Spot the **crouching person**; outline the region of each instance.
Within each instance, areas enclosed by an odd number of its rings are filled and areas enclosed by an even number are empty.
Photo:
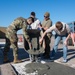
[[[54,46],[52,52],[52,57],[54,57],[56,52],[57,52],[58,45],[61,39],[63,40],[63,59],[64,57],[63,62],[67,62],[67,49],[68,49],[66,44],[64,44],[64,41],[66,41],[66,37],[68,37],[69,37],[70,33],[70,29],[68,25],[62,22],[58,21],[57,23],[45,31],[41,39],[40,38],[40,43],[41,43],[44,37],[48,32],[52,32],[54,30],[56,32],[56,36]],[[68,35],[69,36],[67,36],[67,35]]]
[[[13,62],[16,63],[21,62],[18,58],[18,43],[17,45],[18,42],[17,31],[21,29],[23,30],[23,34],[25,39],[28,41],[28,42],[30,46],[30,40],[29,42],[30,39],[27,32],[27,25],[29,25],[34,22],[34,19],[31,17],[30,17],[27,19],[25,19],[21,17],[20,17],[16,19],[11,23],[11,24],[6,30],[6,44],[5,45],[3,55],[4,53],[4,62],[7,62],[8,61],[7,54],[10,49],[10,44],[12,46],[13,50],[13,54],[14,58]]]

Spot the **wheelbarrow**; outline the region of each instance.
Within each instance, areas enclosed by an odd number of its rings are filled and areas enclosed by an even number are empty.
[[[30,49],[29,45],[25,38],[24,39],[24,48],[27,53],[29,53],[30,61],[34,62],[35,60],[37,63],[38,59],[38,55],[40,55],[44,53],[45,52],[43,47],[39,44],[40,32],[40,30],[36,29],[29,29],[27,30],[29,37],[30,35],[30,39],[32,44],[32,49]]]

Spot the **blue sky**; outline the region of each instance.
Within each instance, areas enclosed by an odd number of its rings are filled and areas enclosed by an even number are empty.
[[[30,12],[32,11],[36,12],[36,17],[40,19],[42,22],[43,20],[44,16],[43,18],[45,12],[47,11],[50,12],[51,17],[50,15],[50,17],[53,22],[53,24],[58,21],[62,21],[67,23],[68,22],[75,21],[75,0],[0,0],[0,26],[3,26],[8,27],[12,21],[16,18],[22,16],[20,17],[28,18],[30,16]]]

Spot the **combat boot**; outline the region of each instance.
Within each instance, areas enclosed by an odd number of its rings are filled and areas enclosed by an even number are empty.
[[[17,58],[19,57],[17,56],[15,56],[14,59],[13,63],[18,63],[23,62]]]

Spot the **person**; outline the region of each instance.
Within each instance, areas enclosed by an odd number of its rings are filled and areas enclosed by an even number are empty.
[[[30,17],[34,18],[34,22],[32,24],[28,26],[28,29],[31,29],[34,30],[35,28],[36,30],[38,29],[39,31],[41,28],[38,27],[41,25],[41,23],[40,20],[38,18],[36,18],[36,15],[35,12],[32,11],[30,14]],[[33,37],[31,37],[31,43],[33,38],[37,42],[36,44],[37,44],[37,47],[36,48],[34,46],[32,46],[33,47],[33,50],[37,49],[36,50],[39,49],[39,38],[37,36],[36,39],[37,39],[37,41]],[[38,59],[38,56],[37,55],[30,55],[31,62],[35,62],[38,61],[36,59]],[[33,45],[33,44],[32,44]]]
[[[10,44],[12,46],[13,50],[13,54],[14,58],[13,62],[16,63],[20,62],[20,60],[18,58],[18,43],[17,45],[18,42],[17,31],[21,29],[23,30],[23,33],[24,37],[28,42],[31,48],[31,46],[30,39],[28,34],[27,31],[27,25],[29,25],[34,22],[34,19],[31,17],[27,18],[29,19],[22,18],[24,17],[20,17],[16,19],[15,19],[6,30],[6,42],[3,53],[4,55],[4,62],[7,62],[8,61],[7,54],[10,48]]]
[[[71,32],[72,44],[73,42],[74,48],[75,46],[75,32]]]
[[[71,40],[73,46],[75,47],[75,32],[71,32],[70,34],[66,39],[64,43],[66,45],[68,45],[68,42],[69,38],[72,38],[72,42]]]
[[[31,25],[31,29],[39,29],[40,24],[41,26],[41,22],[37,17],[36,19],[36,15],[35,12],[31,12],[30,17],[34,18],[34,21]]]
[[[70,33],[70,29],[68,25],[65,23],[59,21],[57,22],[56,23],[56,24],[52,26],[48,29],[46,30],[42,36],[42,38],[38,41],[41,43],[44,37],[48,32],[52,32],[54,30],[56,33],[56,37],[54,45],[52,52],[52,57],[54,57],[56,52],[57,52],[58,45],[61,39],[63,40],[63,60],[64,63],[67,62],[67,49],[68,49],[66,45],[65,43],[64,45],[65,42],[64,41],[66,41],[66,37],[68,37],[69,37]],[[68,35],[69,36],[67,36],[67,35]]]
[[[43,46],[45,50],[45,53],[43,54],[44,58],[50,58],[50,42],[52,33],[47,33],[44,38],[43,42]],[[41,33],[41,37],[42,35],[46,30],[52,26],[52,22],[50,18],[50,14],[51,13],[47,12],[44,14],[44,19],[42,23],[42,27],[40,28],[42,28]]]

